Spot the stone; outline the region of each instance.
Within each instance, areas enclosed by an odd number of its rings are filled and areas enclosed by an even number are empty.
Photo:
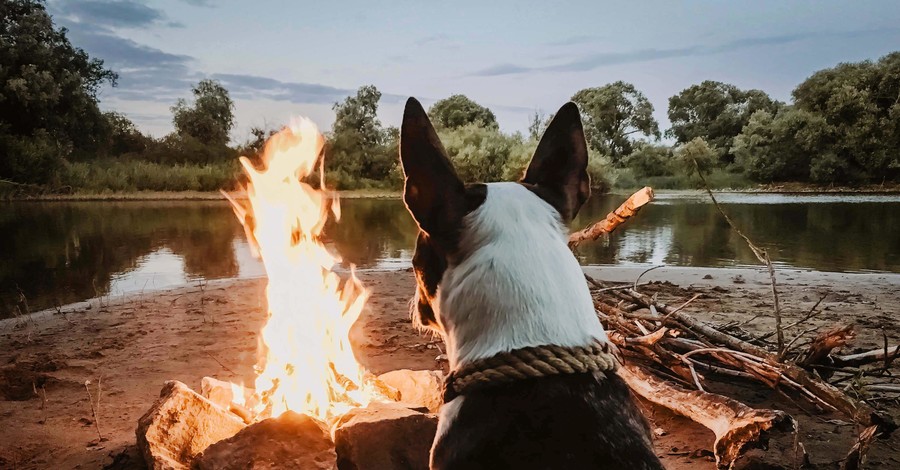
[[[137,444],[149,470],[177,470],[188,469],[195,457],[212,444],[232,436],[245,427],[244,421],[198,394],[179,381],[166,381],[157,400],[147,412],[139,419],[136,431]]]
[[[385,384],[398,390],[400,394],[400,402],[427,408],[432,413],[438,412],[442,404],[442,394],[443,372],[436,370],[416,370],[402,369],[385,373],[377,377]]]
[[[334,446],[327,431],[320,422],[308,416],[291,411],[287,411],[277,418],[270,418],[250,425],[231,437],[209,446],[194,462],[194,469],[239,470],[282,468],[313,469],[335,469],[337,457]]]
[[[334,439],[337,455],[337,465],[339,470],[389,470],[394,469],[413,470],[418,469],[427,470],[429,466],[429,454],[437,428],[438,417],[433,414],[425,414],[417,412],[397,403],[373,403],[365,408],[355,408],[339,419],[335,426]]]
[[[227,410],[235,400],[234,394],[232,388],[231,383],[210,377],[204,377],[201,381],[200,394],[213,403]]]

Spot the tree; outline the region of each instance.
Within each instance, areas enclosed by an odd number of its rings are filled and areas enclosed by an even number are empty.
[[[792,107],[787,107],[775,114],[762,110],[754,113],[742,132],[734,140],[734,152],[737,162],[752,179],[765,182],[790,180],[805,181],[810,178],[810,164],[828,153],[826,148],[830,139],[828,126],[822,118],[812,113]],[[837,170],[833,165],[829,163],[830,170]],[[831,182],[815,178],[816,182]]]
[[[714,167],[717,161],[717,157],[716,153],[703,138],[698,137],[676,148],[674,152],[674,157],[681,167],[685,174],[690,175],[694,174],[698,168],[705,175]]]
[[[894,52],[883,57],[876,62],[843,63],[831,68],[818,71],[796,87],[792,94],[797,108],[814,114],[824,119],[834,137],[825,152],[832,156],[817,167],[819,176],[833,174],[848,180],[866,180],[879,182],[885,179],[900,180],[900,98],[900,52]]]
[[[660,138],[659,126],[653,115],[654,108],[647,98],[631,84],[619,81],[601,87],[584,89],[578,92],[572,97],[572,101],[578,104],[581,111],[588,143],[595,150],[610,157],[614,164],[620,164],[623,157],[631,153],[633,149],[632,136],[638,135],[656,139]]]
[[[533,140],[538,141],[549,124],[550,120],[552,120],[552,116],[546,119],[542,112],[534,111],[529,120],[528,133],[529,138]]]
[[[479,123],[484,127],[497,127],[498,125],[494,113],[489,109],[476,103],[464,95],[457,94],[436,102],[431,107],[428,112],[429,117],[437,128],[457,128],[468,124]]]
[[[103,60],[91,58],[81,49],[73,46],[66,36],[66,30],[55,28],[43,2],[35,0],[3,0],[0,4],[0,157],[0,177],[31,183],[47,183],[51,181],[65,158],[71,155],[92,155],[100,144],[96,138],[105,123],[97,104],[97,92],[104,83],[116,84],[117,74],[103,67]]]
[[[669,98],[668,116],[672,126],[665,134],[675,138],[677,143],[684,144],[700,136],[717,151],[723,163],[731,163],[734,158],[731,149],[734,137],[738,135],[754,113],[760,109],[774,114],[783,103],[771,99],[766,93],[759,90],[743,91],[733,85],[715,81],[705,81],[698,85],[694,85]]]
[[[208,79],[204,79],[191,89],[194,99],[193,106],[183,99],[179,99],[171,109],[173,113],[173,121],[177,134],[183,137],[190,137],[205,145],[222,147],[227,146],[230,139],[229,135],[234,123],[234,104],[230,97],[228,90],[217,81]]]
[[[636,148],[623,162],[625,166],[633,171],[635,176],[642,178],[647,177],[665,176],[673,174],[673,155],[672,148],[666,145],[656,145],[649,143],[639,143]]]
[[[382,95],[375,86],[369,85],[359,88],[354,96],[347,97],[343,102],[334,104],[335,120],[326,152],[326,162],[340,189],[356,187],[362,180],[383,181],[388,178],[397,160],[395,149],[399,131],[395,128],[384,129],[377,116],[378,103]]]

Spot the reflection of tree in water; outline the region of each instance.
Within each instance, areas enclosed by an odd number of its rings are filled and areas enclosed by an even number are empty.
[[[184,258],[185,268],[189,275],[216,278],[236,275],[237,267],[231,242],[241,232],[225,204],[190,202],[133,202],[129,203],[25,203],[8,205],[0,216],[0,265],[0,317],[11,316],[18,299],[17,286],[23,290],[32,311],[108,293],[112,276],[136,268],[140,258],[165,246]]]
[[[400,200],[376,199],[347,199],[341,201],[342,209],[342,217],[338,223],[331,222],[326,227],[325,234],[334,244],[337,251],[342,257],[345,264],[352,263],[362,267],[372,266],[384,258],[399,258],[405,252],[407,256],[414,246],[418,228]]]

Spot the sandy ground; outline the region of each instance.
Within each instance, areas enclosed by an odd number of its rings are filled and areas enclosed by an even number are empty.
[[[133,450],[135,423],[156,397],[164,381],[175,378],[197,388],[203,375],[252,384],[258,333],[265,316],[262,279],[211,283],[202,291],[194,287],[111,301],[97,300],[68,307],[63,315],[51,312],[37,315],[31,320],[0,321],[0,468],[141,468]],[[781,295],[789,317],[796,317],[809,309],[822,293],[830,293],[823,304],[828,309],[819,321],[822,326],[838,321],[855,323],[860,329],[855,347],[880,346],[882,326],[893,344],[900,342],[900,325],[895,320],[900,309],[900,275],[861,274],[849,275],[780,270]],[[412,272],[363,272],[360,277],[374,295],[350,336],[362,364],[377,374],[398,368],[435,369],[447,366],[438,360],[443,344],[410,328],[406,306],[414,287]],[[650,271],[642,281],[669,281],[678,285],[652,284],[640,288],[670,303],[682,302],[696,292],[708,294],[687,308],[705,320],[744,320],[772,309],[766,274],[753,270],[671,268]],[[782,407],[800,419],[802,438],[816,463],[840,459],[853,442],[856,426],[832,420],[841,416],[809,416],[769,390],[726,383],[718,388],[755,405]],[[691,421],[645,405],[652,427],[662,434],[656,441],[658,452],[671,469],[715,468],[707,454],[712,445],[712,434]],[[892,440],[875,442],[870,455],[870,468],[900,468],[900,450]],[[608,281],[633,282],[642,268],[586,268],[592,276]],[[88,380],[95,402],[99,393],[98,423],[94,422],[84,383]],[[748,326],[749,330],[768,331],[770,320],[765,315]],[[898,416],[897,400],[881,400],[877,404]],[[98,440],[97,424],[104,439]]]

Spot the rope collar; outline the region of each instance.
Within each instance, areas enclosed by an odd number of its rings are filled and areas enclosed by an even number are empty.
[[[491,357],[470,362],[452,371],[445,379],[443,385],[443,399],[445,404],[458,396],[474,391],[519,380],[557,375],[595,372],[602,371],[614,371],[619,364],[607,343],[595,343],[589,346],[579,347],[566,347],[547,345],[523,348],[501,353]]]

